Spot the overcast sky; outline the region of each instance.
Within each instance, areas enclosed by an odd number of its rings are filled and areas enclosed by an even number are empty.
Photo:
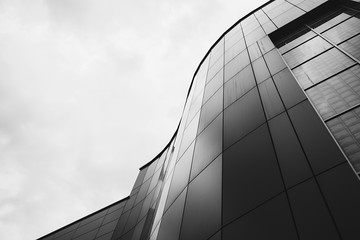
[[[139,167],[153,158],[169,141],[179,122],[188,88],[195,69],[209,48],[220,35],[237,20],[266,1],[216,0],[136,0],[132,1],[106,0],[0,0],[0,239],[15,240],[28,240],[40,237],[75,220],[127,196],[137,176]]]

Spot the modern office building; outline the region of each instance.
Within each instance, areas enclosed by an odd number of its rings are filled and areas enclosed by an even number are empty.
[[[137,240],[141,239],[162,240],[224,240],[243,239],[248,240],[271,239],[283,240],[332,239],[354,240],[360,237],[360,101],[360,1],[292,0],[270,1],[242,18],[223,34],[210,49],[199,65],[192,80],[179,126],[166,147],[152,160],[141,168],[130,196],[43,237],[42,240],[119,240]]]

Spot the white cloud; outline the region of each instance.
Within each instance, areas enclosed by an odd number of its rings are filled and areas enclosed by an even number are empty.
[[[220,34],[240,17],[260,4],[255,2],[247,8],[237,1],[172,1],[166,0],[140,1],[48,0],[0,0],[0,166],[0,238],[13,240],[24,239],[34,239],[128,195],[137,175],[139,167],[149,161],[166,145],[177,126],[191,78],[200,60]]]

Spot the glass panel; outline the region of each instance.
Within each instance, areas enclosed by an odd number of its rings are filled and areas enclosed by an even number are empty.
[[[296,19],[305,13],[305,12],[296,7],[293,7],[287,10],[283,13],[275,18],[272,19],[276,26],[279,28],[283,26]]]
[[[225,82],[229,80],[231,78],[237,73],[245,67],[250,63],[249,58],[247,52],[247,50],[245,50],[238,55],[235,58],[225,65]]]
[[[257,43],[252,44],[249,48],[248,46],[248,49],[251,61],[252,62],[256,59],[262,56],[262,55]]]
[[[268,69],[263,58],[260,58],[258,59],[252,63],[253,68],[255,73],[255,77],[258,84],[267,79],[270,77],[270,74]]]
[[[285,69],[273,76],[274,81],[277,88],[284,103],[286,108],[288,109],[298,103],[306,99],[305,95],[298,84],[293,76],[288,69]]]
[[[332,214],[335,219],[341,235],[342,235],[343,239],[354,239],[354,236],[358,236],[360,209],[358,206],[360,201],[359,180],[347,163],[341,165],[322,174],[318,177],[318,181]]]
[[[223,84],[223,71],[219,71],[211,81],[206,85],[204,95],[203,103],[204,103],[220,88]]]
[[[216,116],[222,111],[223,107],[223,88],[220,88],[203,106],[201,110],[201,114],[198,129],[198,133],[199,133],[212,121],[213,121]]]
[[[122,208],[120,209],[119,209],[105,216],[105,218],[102,224],[105,224],[116,219],[120,218],[121,214],[123,210],[123,208]]]
[[[264,124],[231,147],[224,152],[223,159],[223,210],[223,220],[224,224],[228,223],[279,193],[283,190],[283,185],[279,169],[268,130],[267,125]]]
[[[195,138],[196,136],[200,112],[196,116],[191,123],[186,129],[183,136],[181,146],[179,152],[179,156],[180,158],[187,148]]]
[[[255,86],[255,81],[254,77],[253,72],[250,65],[246,67],[227,82],[225,84],[225,92],[224,94],[225,108],[238,99],[246,93]]]
[[[336,144],[321,120],[316,113],[313,108],[308,101],[305,101],[288,110],[290,117],[310,163],[315,174],[326,170],[340,163],[346,161],[340,150]]]
[[[277,28],[273,23],[272,21],[268,21],[268,22],[262,25],[263,28],[266,33],[269,34],[277,29]]]
[[[220,154],[222,150],[222,120],[223,116],[220,114],[197,138],[195,146],[192,168],[191,173],[191,180],[206,166]]]
[[[138,217],[142,208],[142,203],[144,202],[141,202],[133,208],[130,212],[130,215],[127,222],[125,226],[124,232],[126,232],[128,231],[135,226],[136,222],[137,224]]]
[[[320,37],[318,36],[302,44],[288,52],[283,55],[283,56],[285,60],[291,68],[292,68],[302,63],[320,53],[332,47],[332,45],[331,45]]]
[[[286,52],[300,44],[312,38],[317,35],[313,32],[308,30],[309,29],[304,29],[296,34],[295,36],[298,36],[298,33],[300,36],[294,39],[293,37],[289,37],[291,38],[285,42],[283,46],[279,48],[279,51],[282,53]],[[290,43],[289,41],[290,39]],[[304,33],[305,32],[307,33]]]
[[[225,52],[225,63],[227,63],[231,60],[246,48],[245,44],[244,39],[241,39],[233,45],[232,46],[230,49]]]
[[[312,176],[312,173],[303,151],[286,113],[283,113],[269,121],[269,125],[274,145],[277,155],[281,170],[285,183],[286,187],[290,187]]]
[[[233,28],[225,37],[225,49],[227,50],[234,46],[235,43],[241,44],[243,43],[244,44],[243,36],[240,24],[239,24]],[[242,43],[241,43],[237,43],[241,40]],[[229,36],[231,37],[228,37]]]
[[[271,78],[269,78],[269,79],[260,84],[259,85],[259,90],[261,97],[261,98],[267,119],[269,119],[275,116],[285,110],[278,93]]]
[[[267,36],[263,38],[258,41],[258,45],[263,55],[264,54],[268,52],[274,48],[275,47],[272,42],[268,36]]]
[[[113,221],[109,223],[102,225],[99,230],[97,234],[97,236],[101,236],[107,233],[114,231],[115,228],[118,221],[116,220],[114,221]]]
[[[115,229],[113,236],[115,239],[121,236],[125,227],[125,225],[130,214],[130,211],[123,213],[120,218],[118,223]]]
[[[180,240],[197,239],[206,239],[219,230],[221,226],[221,203],[222,167],[222,163],[220,158],[212,163],[190,183],[186,200],[183,221],[181,229]]]
[[[158,235],[157,240],[175,240],[179,239],[180,228],[183,215],[183,212],[186,194],[186,189],[185,189],[170,208],[163,216],[160,228]]]
[[[323,35],[327,38],[332,42],[336,44],[337,44],[359,33],[360,33],[360,21],[357,17],[353,17],[349,19],[330,29],[324,32]]]
[[[265,117],[262,108],[257,89],[254,88],[234,103],[224,110],[224,145],[226,149],[228,147],[240,139],[248,133],[253,130],[260,125],[265,121]]]
[[[273,50],[264,55],[265,60],[270,71],[273,76],[275,74],[284,68],[286,67],[286,66],[283,60],[277,51],[277,49],[273,49]]]
[[[213,66],[209,68],[207,79],[208,79],[208,83],[223,67],[224,61],[222,57],[220,57],[214,64]]]
[[[360,103],[360,68],[358,64],[350,69],[337,75],[318,85],[313,87],[306,91],[309,97],[322,117],[326,119],[347,109],[350,107]]]
[[[330,130],[347,156],[353,166],[357,172],[360,172],[360,108],[357,108],[352,111],[345,113],[338,117],[327,122],[327,124]]]
[[[263,205],[245,215],[223,229],[223,240],[245,239],[248,240],[273,239],[286,240],[298,239],[292,218],[288,203],[285,194],[282,194]]]
[[[148,189],[150,185],[151,181],[151,179],[149,179],[144,183],[143,183],[137,196],[135,203],[135,205],[141,201],[146,197],[146,193],[148,192]]]
[[[78,237],[73,236],[73,239],[76,240],[85,240],[94,239],[98,230],[97,229],[86,233],[85,234]]]
[[[85,218],[86,219],[83,219],[79,225],[79,227],[80,227],[93,221],[101,217],[105,216],[108,210],[109,209],[105,209],[101,211]]]
[[[316,31],[320,33],[338,24],[351,17],[349,14],[345,13],[342,13],[338,15],[327,21],[321,25],[313,29]]]
[[[358,35],[350,39],[339,45],[339,47],[348,53],[355,58],[359,60],[360,60],[360,35]]]
[[[73,236],[73,238],[75,238],[79,236],[92,230],[96,229],[100,227],[103,220],[103,217],[102,217],[87,224],[83,226],[78,228]],[[96,233],[96,231],[94,236],[95,238]]]
[[[262,28],[260,27],[259,27],[247,35],[245,37],[247,46],[249,46],[256,42],[258,40],[264,37],[266,34]]]
[[[294,69],[293,68],[293,72],[302,87],[305,89],[329,77],[354,64],[355,62],[342,53],[338,50],[334,48],[330,50],[307,62]]]
[[[319,189],[313,178],[289,190],[288,193],[289,198],[300,238],[301,239],[317,239],[338,240],[340,239],[337,232],[334,224],[328,211],[326,204],[323,199]],[[317,226],[315,231],[314,226]]]
[[[175,168],[175,169],[171,183],[165,208],[166,209],[168,208],[170,204],[172,204],[175,199],[183,190],[187,185],[188,184],[191,166],[193,156],[193,152],[195,143],[193,143],[187,150],[180,160],[178,162]]]

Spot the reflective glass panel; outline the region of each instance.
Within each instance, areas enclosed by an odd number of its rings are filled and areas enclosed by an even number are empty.
[[[281,101],[278,93],[271,78],[269,78],[269,79],[265,81],[258,85],[261,98],[265,112],[267,119],[269,119],[280,113],[285,110],[285,109]]]

